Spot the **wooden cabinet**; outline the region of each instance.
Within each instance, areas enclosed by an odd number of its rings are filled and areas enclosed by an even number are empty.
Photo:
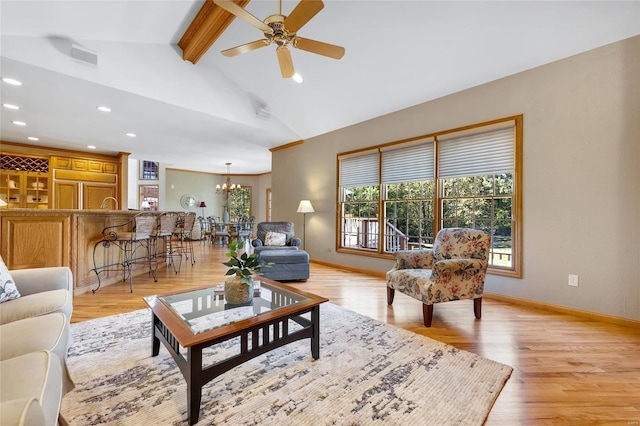
[[[83,158],[60,157],[54,156],[51,160],[53,171],[53,180],[55,188],[55,197],[53,208],[58,209],[80,209],[84,210],[95,209],[100,209],[103,200],[108,197],[118,198],[119,163]],[[116,205],[110,201],[106,206],[109,210],[116,210]]]
[[[79,182],[55,182],[54,189],[55,198],[54,201],[54,208],[59,209],[79,209]]]
[[[115,186],[92,184],[85,183],[83,186],[83,209],[100,209],[103,200],[108,197],[116,197],[116,190]],[[109,210],[115,210],[118,208],[113,201],[108,199],[104,206]]]
[[[70,170],[71,168],[71,160],[70,158],[60,157],[52,157],[51,166],[55,169],[61,169]]]
[[[120,161],[109,157],[71,156],[44,155],[30,155],[19,152],[13,153],[0,152],[0,199],[8,204],[2,208],[57,209],[99,209],[104,199],[108,197],[119,199],[120,169]],[[110,202],[105,206],[110,210],[118,209],[117,203]]]
[[[103,165],[104,168],[103,171],[105,173],[117,174],[118,172],[118,164],[116,163],[104,162]]]
[[[118,174],[118,163],[114,162],[78,158],[58,157],[52,157],[52,168],[62,170],[71,170],[75,171],[99,173]]]
[[[49,208],[50,181],[48,173],[0,170],[0,198],[8,204],[7,208],[22,208],[45,209]]]
[[[53,205],[55,209],[81,209],[85,210],[92,209],[100,209],[103,200],[108,197],[112,197],[117,199],[117,186],[113,183],[106,182],[104,183],[95,183],[83,181],[70,181],[55,179],[55,199]],[[108,200],[105,207],[109,210],[116,210],[118,206],[111,200]]]
[[[23,210],[14,210],[13,213],[0,213],[2,231],[0,244],[2,256],[9,269],[39,268],[57,266],[71,266],[71,216],[66,213],[59,213],[49,210],[40,212]]]
[[[71,170],[80,171],[86,171],[99,173],[103,173],[103,163],[99,161],[80,159],[71,159]]]

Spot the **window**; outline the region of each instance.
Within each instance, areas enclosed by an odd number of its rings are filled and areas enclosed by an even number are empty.
[[[140,180],[159,180],[159,163],[157,162],[142,160],[140,163]]]
[[[375,152],[363,153],[352,156],[345,156],[340,159],[341,236],[340,247],[377,251],[378,247],[379,233],[378,213],[379,209],[379,153]]]
[[[139,185],[139,208],[142,210],[146,210],[157,211],[159,204],[159,185]]]
[[[251,215],[251,187],[244,187],[243,187],[229,191],[229,213],[231,222],[235,222],[244,217],[249,218]]]
[[[272,220],[272,208],[271,210],[272,204],[272,200],[271,196],[272,196],[271,188],[267,188],[266,191],[266,221],[268,222]]]
[[[338,251],[371,255],[388,256],[396,250],[431,248],[437,230],[447,227],[466,227],[486,230],[492,237],[491,255],[489,261],[491,273],[513,276],[521,276],[520,202],[522,115],[504,119],[385,145],[353,153],[339,154]]]
[[[413,143],[381,149],[383,196],[385,216],[384,229],[384,243],[383,248],[385,252],[431,247],[433,242],[434,200],[435,189],[434,174],[434,138],[430,138]]]
[[[495,267],[513,268],[513,231],[515,227],[513,208],[515,160],[515,128],[510,122],[489,128],[474,129],[470,132],[464,132],[445,135],[439,139],[439,173],[441,194],[440,227],[465,227],[485,230],[493,236],[489,264]]]

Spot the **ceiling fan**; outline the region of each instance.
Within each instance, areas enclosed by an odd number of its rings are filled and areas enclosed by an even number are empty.
[[[279,0],[279,13],[267,17],[262,21],[238,5],[232,0],[214,0],[215,4],[247,22],[260,30],[264,33],[265,38],[228,49],[221,52],[225,56],[231,57],[264,47],[274,43],[278,46],[276,50],[281,73],[283,78],[290,78],[294,76],[295,71],[291,56],[290,46],[313,53],[336,59],[341,59],[346,51],[343,47],[297,36],[297,31],[313,18],[325,6],[321,0],[301,0],[288,16],[282,15],[282,0]]]

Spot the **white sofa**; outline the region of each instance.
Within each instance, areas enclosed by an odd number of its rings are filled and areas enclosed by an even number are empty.
[[[23,425],[52,426],[64,421],[59,414],[62,396],[74,387],[65,362],[68,349],[71,344],[70,319],[72,314],[73,280],[71,270],[66,267],[16,270],[9,272],[20,294],[19,298],[0,303],[0,406],[2,426],[9,425]]]

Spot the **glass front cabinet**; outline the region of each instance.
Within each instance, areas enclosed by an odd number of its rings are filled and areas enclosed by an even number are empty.
[[[19,208],[48,209],[50,205],[50,180],[48,170],[48,161],[44,159],[36,159],[30,158],[28,162],[22,162],[18,165],[14,164],[6,164],[8,155],[2,155],[2,169],[0,169],[0,199],[6,203],[6,208]],[[14,167],[13,170],[7,168]]]

